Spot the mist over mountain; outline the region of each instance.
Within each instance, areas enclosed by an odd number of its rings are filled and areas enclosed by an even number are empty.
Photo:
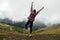
[[[3,19],[0,19],[0,23],[2,23],[10,25],[17,27],[25,28],[26,21],[21,21],[23,22],[17,21],[13,21],[7,18]],[[45,24],[41,22],[41,23],[36,21],[35,23],[34,21],[33,28],[31,29],[36,30],[37,29],[46,27],[46,25]],[[28,26],[29,26],[29,25],[28,24]]]

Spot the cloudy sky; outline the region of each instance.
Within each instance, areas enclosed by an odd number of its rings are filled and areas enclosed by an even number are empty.
[[[60,0],[6,0],[0,0],[0,18],[7,18],[11,19],[15,21],[18,21],[27,20],[27,16],[28,17],[30,13],[30,9],[31,3],[33,1],[34,3],[33,2],[34,7],[33,5],[34,9],[36,9],[37,11],[44,6],[44,9],[36,16],[36,20],[34,21],[39,21],[43,22],[47,24],[49,23],[53,24],[56,23],[60,23]]]

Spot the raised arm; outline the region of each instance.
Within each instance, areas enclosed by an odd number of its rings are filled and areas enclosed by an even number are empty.
[[[32,1],[31,7],[30,11],[31,10],[32,13],[33,9],[33,3]]]
[[[37,11],[37,14],[43,9],[45,8],[43,6],[41,9]]]

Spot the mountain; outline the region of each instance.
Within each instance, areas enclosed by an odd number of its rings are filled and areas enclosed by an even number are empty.
[[[0,23],[2,23],[7,24],[12,26],[17,27],[25,28],[26,21],[21,21],[23,22],[17,21],[13,21],[7,18],[3,19],[0,19]],[[36,30],[37,30],[37,29],[46,27],[46,25],[44,23],[36,21],[35,23],[34,21],[33,28],[31,29]]]

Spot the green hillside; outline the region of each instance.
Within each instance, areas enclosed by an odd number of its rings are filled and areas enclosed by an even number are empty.
[[[60,34],[60,24],[56,25],[55,25],[47,27],[40,29],[39,29],[35,31],[33,31],[33,34]],[[8,31],[11,32],[15,32],[27,34],[30,32],[24,28],[16,27],[9,25],[5,24],[1,24],[0,22],[0,30]]]
[[[0,30],[2,30],[12,32],[24,33],[28,33],[28,30],[24,29],[25,28],[16,27],[9,25],[0,23]]]
[[[23,28],[16,27],[9,25],[5,24],[1,24],[0,22],[0,40],[60,40],[60,25],[56,25],[45,28],[36,30],[35,32],[34,30],[31,37],[29,37],[29,31]]]
[[[45,28],[39,29],[36,31],[35,32],[35,33],[40,34],[60,34],[60,24],[55,25],[51,26]]]

